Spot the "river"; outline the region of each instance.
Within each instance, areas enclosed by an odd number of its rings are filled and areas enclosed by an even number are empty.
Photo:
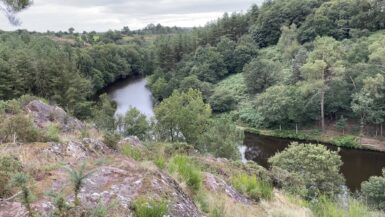
[[[361,182],[367,180],[370,176],[377,175],[381,175],[382,168],[385,168],[385,153],[372,151],[363,150],[347,149],[341,148],[340,153],[343,163],[341,170],[341,173],[346,177],[346,183],[350,190],[354,191],[359,189]],[[145,79],[136,79],[132,80],[127,80],[119,82],[107,88],[107,92],[112,99],[117,103],[117,109],[116,114],[124,114],[130,107],[134,107],[143,113],[148,117],[154,117],[153,108],[152,95],[149,89],[147,88]],[[245,152],[243,160],[252,160],[267,168],[269,167],[267,159],[276,153],[285,149],[291,141],[289,140],[262,136],[246,133],[245,136],[244,145],[241,149]],[[327,147],[333,150],[338,149],[334,146],[327,145]]]

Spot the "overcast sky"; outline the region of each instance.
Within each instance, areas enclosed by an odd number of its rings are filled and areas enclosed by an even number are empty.
[[[48,30],[59,31],[74,27],[76,31],[106,31],[110,29],[117,30],[122,29],[123,26],[128,26],[132,29],[142,28],[151,23],[155,24],[160,23],[167,26],[179,26],[183,27],[202,26],[208,22],[219,17],[225,12],[234,12],[247,11],[251,5],[263,1],[261,0],[34,0],[34,4],[26,10],[16,15],[22,22],[20,26],[15,27],[9,24],[5,16],[0,16],[0,29],[4,30],[25,29],[44,32]]]

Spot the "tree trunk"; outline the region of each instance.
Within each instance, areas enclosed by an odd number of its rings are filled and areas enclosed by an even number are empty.
[[[298,124],[296,122],[296,134],[298,134]]]
[[[282,127],[281,124],[279,125],[280,131],[282,131]]]
[[[325,120],[324,107],[325,95],[325,91],[326,90],[322,89],[320,94],[321,98],[321,104],[320,102],[321,110],[321,124],[322,132],[326,131],[325,130]]]
[[[360,137],[363,137],[364,133],[364,117],[361,117],[360,126]]]
[[[380,134],[382,138],[383,136],[383,124],[381,122],[380,127]]]

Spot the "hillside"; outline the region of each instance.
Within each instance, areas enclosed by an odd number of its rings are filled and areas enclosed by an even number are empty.
[[[48,126],[57,125],[59,130],[55,142],[17,143],[2,144],[0,148],[0,173],[7,172],[0,183],[2,190],[1,195],[5,196],[0,201],[0,217],[21,217],[26,215],[27,211],[19,201],[18,196],[21,192],[15,187],[9,188],[9,179],[13,174],[21,171],[29,176],[28,188],[34,196],[31,202],[31,209],[34,215],[45,216],[130,216],[142,209],[140,203],[157,202],[156,209],[161,209],[159,202],[162,201],[164,212],[171,216],[204,216],[206,212],[214,212],[223,213],[227,216],[279,216],[283,213],[287,216],[312,216],[311,211],[293,203],[284,193],[274,188],[271,199],[263,199],[259,202],[235,190],[231,183],[231,178],[243,173],[250,174],[258,173],[260,178],[268,178],[269,174],[266,170],[252,163],[243,165],[237,162],[213,157],[209,155],[200,155],[186,145],[158,143],[147,146],[134,137],[122,139],[114,146],[106,145],[97,130],[69,116],[59,107],[50,106],[38,100],[26,103],[21,114],[31,117],[36,128],[46,131]],[[177,171],[172,172],[171,167],[176,166],[172,160],[183,156],[191,161],[194,171],[199,174],[199,179],[194,181],[199,188],[192,189],[181,173]],[[79,205],[75,206],[74,189],[72,172],[77,172],[84,175],[79,191]],[[9,165],[18,165],[10,168]],[[63,117],[67,117],[65,122]]]

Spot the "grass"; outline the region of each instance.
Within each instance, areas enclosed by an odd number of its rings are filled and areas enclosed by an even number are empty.
[[[162,200],[147,200],[142,198],[138,198],[140,199],[135,200],[132,207],[136,217],[161,217],[165,216],[168,212],[168,207],[167,202],[166,202]]]
[[[201,188],[202,182],[202,177],[201,170],[192,163],[192,162],[187,156],[183,155],[176,155],[170,160],[169,165],[168,164],[170,173],[172,173],[176,172],[186,183],[194,192],[196,192]]]
[[[346,136],[341,136],[333,139],[332,142],[334,144],[341,147],[352,148],[359,148],[362,146],[359,143],[359,138],[355,136],[349,135],[344,135]]]
[[[255,176],[250,176],[244,173],[238,176],[234,176],[232,179],[232,185],[239,191],[245,194],[251,198],[257,201],[261,199],[271,199],[273,196],[273,186],[268,182],[260,180]]]
[[[130,145],[128,144],[121,146],[121,153],[126,156],[129,157],[133,158],[134,160],[138,161],[142,159],[142,155],[140,150],[134,148]]]
[[[310,207],[313,212],[316,216],[323,217],[354,217],[373,216],[374,214],[370,211],[366,205],[355,199],[351,198],[349,198],[349,202],[346,208],[343,208],[338,201],[336,201],[325,196],[320,196],[316,202],[310,203]]]

